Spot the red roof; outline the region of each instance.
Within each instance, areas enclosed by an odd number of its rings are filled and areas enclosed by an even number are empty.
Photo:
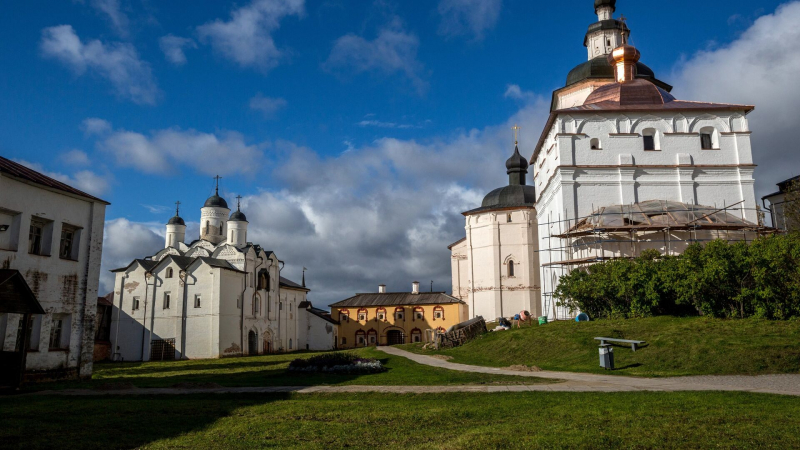
[[[79,190],[59,181],[42,174],[25,166],[0,156],[0,173],[6,174],[12,177],[28,181],[53,189],[79,196],[106,204],[110,203]]]

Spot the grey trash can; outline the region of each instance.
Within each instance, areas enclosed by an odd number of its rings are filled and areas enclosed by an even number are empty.
[[[600,345],[599,349],[600,367],[601,367],[607,370],[614,370],[614,357],[613,348],[610,344]]]

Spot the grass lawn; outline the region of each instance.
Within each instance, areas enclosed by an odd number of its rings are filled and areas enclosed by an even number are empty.
[[[800,403],[797,398],[739,393],[537,393],[509,394],[455,394],[397,395],[391,394],[333,395],[242,395],[135,397],[0,397],[0,448],[51,448],[67,444],[72,448],[320,448],[421,448],[444,449],[522,448],[656,448],[660,449],[689,448],[783,449],[800,447]]]
[[[525,384],[546,383],[551,381],[499,375],[458,372],[421,365],[400,357],[391,356],[371,348],[367,348],[354,351],[362,356],[381,360],[389,370],[385,373],[364,375],[300,374],[287,372],[288,363],[293,359],[310,357],[318,353],[286,354],[224,359],[134,363],[95,363],[92,381],[80,381],[34,384],[26,388],[33,390],[75,388],[93,388],[111,383],[130,383],[137,387],[167,387],[184,383],[215,383],[226,387],[249,386],[301,386],[324,385],[451,385],[474,384]]]
[[[640,376],[661,376],[800,373],[800,321],[726,320],[694,318],[658,317],[649,319],[607,320],[580,323],[572,322],[559,322],[488,334],[459,348],[438,352],[423,350],[420,345],[404,345],[404,349],[424,354],[442,354],[452,356],[453,362],[496,367],[505,367],[517,364],[537,366],[545,370],[602,373],[608,373],[599,367],[598,344],[594,337],[610,337],[648,341],[649,345],[634,353],[627,347],[616,347],[614,351],[617,370],[609,373]]]

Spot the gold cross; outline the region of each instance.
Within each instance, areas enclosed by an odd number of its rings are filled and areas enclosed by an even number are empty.
[[[517,125],[515,124],[512,128],[514,134],[514,138],[515,144],[516,146],[518,144],[518,140],[519,132],[521,128]]]

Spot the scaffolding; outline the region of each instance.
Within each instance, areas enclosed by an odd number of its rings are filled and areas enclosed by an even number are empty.
[[[760,208],[756,207],[757,224],[745,219],[746,210],[740,202],[729,206],[717,207],[694,205],[673,201],[653,200],[628,205],[616,205],[594,209],[589,216],[562,220],[560,216],[554,221],[550,218],[548,222],[539,224],[552,232],[540,233],[542,243],[547,240],[547,248],[538,250],[539,254],[546,253],[548,262],[542,264],[542,292],[544,313],[554,320],[565,320],[574,318],[572,313],[557,306],[554,292],[560,277],[578,268],[601,262],[618,259],[633,259],[646,250],[655,250],[666,256],[680,255],[692,244],[720,239],[730,242],[749,242],[759,237],[780,231],[764,225],[764,217]]]

